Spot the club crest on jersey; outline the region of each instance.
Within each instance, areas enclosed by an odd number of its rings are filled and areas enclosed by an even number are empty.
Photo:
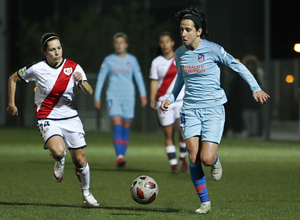
[[[70,68],[64,68],[63,72],[64,70],[64,75],[65,73],[68,77],[73,71],[72,67],[68,67]]]
[[[204,60],[204,54],[199,54],[198,56],[198,60],[199,62],[203,62]]]

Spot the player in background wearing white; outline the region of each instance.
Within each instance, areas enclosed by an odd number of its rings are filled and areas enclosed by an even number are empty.
[[[15,104],[15,95],[17,82],[22,80],[27,83],[34,82],[36,87],[35,100],[36,115],[38,120],[38,126],[45,143],[44,148],[49,150],[51,156],[55,159],[54,174],[55,181],[61,182],[63,178],[66,152],[66,145],[67,145],[76,170],[76,176],[78,177],[82,191],[83,199],[87,204],[94,206],[100,206],[89,190],[90,184],[90,168],[85,156],[85,150],[86,144],[84,136],[85,134],[82,124],[75,107],[73,87],[77,86],[87,94],[92,95],[93,91],[87,80],[86,76],[80,65],[63,57],[63,52],[61,42],[59,36],[54,33],[47,33],[42,36],[41,41],[42,51],[46,58],[32,65],[28,65],[11,75],[8,82],[8,103],[7,112],[13,116],[18,116],[18,109]]]
[[[179,159],[181,166],[180,168],[181,172],[186,172],[188,168],[185,160],[186,154],[186,146],[181,134],[179,121],[180,115],[180,111],[182,106],[183,100],[182,100],[184,93],[183,88],[178,96],[175,102],[170,107],[168,112],[164,113],[159,108],[162,101],[166,99],[170,94],[174,86],[176,78],[177,73],[174,54],[175,54],[173,47],[175,43],[170,33],[168,32],[162,32],[159,37],[159,49],[158,47],[159,55],[152,61],[149,78],[151,79],[150,90],[152,91],[150,92],[151,108],[157,111],[160,127],[162,125],[165,139],[165,148],[169,161],[171,168],[172,173],[178,173],[178,168],[177,166],[178,162],[176,156],[176,147],[174,143],[174,128],[176,123],[178,128],[179,148]]]
[[[200,208],[195,211],[195,213],[207,213],[211,211],[211,203],[207,192],[206,183],[206,179],[202,168],[202,164],[211,168],[212,179],[219,181],[222,175],[222,167],[217,153],[223,131],[225,120],[225,113],[223,105],[227,100],[224,90],[220,86],[220,70],[219,65],[224,64],[231,68],[240,74],[250,86],[254,100],[262,104],[268,100],[269,96],[262,90],[253,76],[248,69],[229,54],[220,46],[205,39],[208,37],[205,14],[197,7],[193,7],[177,12],[176,17],[180,23],[181,36],[183,45],[178,48],[175,52],[175,56],[178,75],[171,95],[161,104],[161,110],[165,112],[176,99],[184,84],[185,86],[185,94],[183,100],[183,106],[181,112],[181,125],[183,136],[186,142],[188,152],[189,152],[191,178],[195,189],[201,203]]]
[[[128,38],[126,34],[118,31],[113,37],[113,43],[115,52],[107,56],[104,60],[99,71],[94,97],[94,107],[100,111],[101,105],[101,93],[107,74],[109,77],[109,84],[106,93],[106,100],[113,129],[113,142],[117,158],[116,167],[123,167],[126,165],[125,156],[128,147],[131,122],[134,116],[135,104],[135,88],[133,80],[134,78],[140,93],[142,107],[146,106],[147,103],[146,92],[142,74],[136,57],[131,54],[127,53],[128,43]]]

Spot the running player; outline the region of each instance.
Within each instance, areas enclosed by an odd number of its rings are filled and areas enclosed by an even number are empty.
[[[113,142],[117,158],[116,167],[124,167],[126,163],[124,157],[128,147],[130,126],[134,116],[135,104],[135,91],[133,79],[134,78],[139,90],[141,98],[141,104],[143,107],[147,105],[146,91],[141,71],[136,57],[128,53],[127,54],[128,42],[127,35],[118,31],[113,37],[113,43],[115,52],[105,57],[99,72],[94,97],[94,107],[99,110],[101,107],[101,93],[107,74],[109,77],[109,83],[106,95],[107,108],[108,108],[113,128]]]
[[[22,80],[27,83],[34,82],[36,86],[35,101],[36,114],[38,121],[37,125],[45,143],[44,148],[49,150],[51,156],[55,159],[54,174],[54,178],[56,182],[61,182],[63,178],[66,152],[66,144],[68,148],[76,170],[76,176],[78,177],[82,191],[83,199],[87,204],[94,206],[100,206],[89,190],[90,184],[90,168],[85,156],[85,150],[86,144],[84,136],[85,134],[82,123],[75,108],[73,88],[77,86],[87,94],[92,95],[93,91],[87,80],[85,73],[79,64],[67,59],[62,56],[63,52],[60,37],[54,33],[47,33],[42,36],[41,41],[42,51],[45,55],[45,59],[32,65],[28,65],[11,75],[8,82],[8,106],[7,110],[10,115],[14,116],[18,116],[18,109],[15,104],[15,95],[17,82]]]
[[[182,107],[183,89],[181,91],[176,100],[170,108],[168,112],[164,113],[159,108],[161,101],[165,100],[170,94],[172,90],[175,83],[177,73],[174,54],[175,54],[173,47],[174,47],[174,40],[169,32],[164,32],[160,34],[159,41],[159,54],[152,62],[150,72],[150,77],[151,81],[150,88],[151,92],[150,96],[151,104],[151,108],[157,111],[159,122],[163,129],[164,134],[165,138],[165,147],[171,168],[172,173],[178,173],[176,153],[176,148],[174,142],[174,129],[173,129],[175,122],[178,126],[179,136],[179,150],[180,148],[179,158],[181,165],[181,172],[186,172],[188,168],[185,160],[186,154],[186,146],[184,141],[180,132],[179,120],[181,107]]]
[[[262,90],[253,76],[245,66],[234,58],[220,46],[205,39],[208,37],[207,31],[205,14],[200,11],[199,7],[190,7],[177,13],[176,17],[180,23],[181,36],[183,45],[176,50],[175,54],[178,76],[173,90],[171,94],[161,105],[161,110],[165,112],[168,110],[170,104],[175,101],[184,84],[185,86],[185,92],[181,114],[181,120],[180,124],[187,147],[189,153],[191,178],[201,202],[200,208],[195,211],[197,213],[207,213],[211,211],[211,203],[207,193],[206,180],[201,164],[211,167],[212,178],[217,181],[222,177],[222,167],[217,152],[221,139],[223,131],[225,119],[225,114],[223,105],[227,100],[224,90],[220,86],[220,71],[219,64],[224,64],[231,68],[240,74],[249,85],[253,93],[254,100],[262,104],[268,100],[269,96]]]

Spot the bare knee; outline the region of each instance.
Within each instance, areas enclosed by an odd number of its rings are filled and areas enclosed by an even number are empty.
[[[87,163],[85,155],[85,153],[84,149],[80,149],[76,150],[70,150],[71,156],[72,156],[72,160],[76,168],[80,168],[85,167]]]
[[[206,166],[212,166],[214,163],[215,159],[215,155],[211,156],[213,155],[201,155],[201,160],[202,164],[204,164]]]

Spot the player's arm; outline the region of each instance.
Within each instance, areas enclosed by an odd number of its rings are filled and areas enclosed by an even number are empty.
[[[140,67],[136,58],[134,58],[133,67],[133,72],[134,78],[136,82],[137,86],[138,87],[141,99],[141,106],[144,107],[147,105],[147,95],[143,78],[142,74],[140,70]]]
[[[93,90],[89,83],[88,82],[83,80],[82,74],[79,72],[75,72],[73,75],[75,80],[79,83],[79,86],[82,91],[86,94],[91,95],[93,94]]]
[[[158,87],[158,80],[151,80],[150,87],[150,104],[151,108],[156,110],[157,109],[156,104],[156,98]]]
[[[265,104],[266,102],[270,97],[268,94],[261,89],[258,83],[252,74],[247,68],[246,66],[239,62],[229,54],[223,49],[221,49],[221,53],[219,54],[219,58],[221,62],[229,67],[238,73],[248,84],[253,94],[253,97],[256,102],[260,102],[260,104]]]
[[[101,94],[102,90],[106,77],[110,71],[109,63],[107,60],[108,58],[106,57],[101,65],[98,75],[95,89],[94,98],[94,107],[99,110],[101,109]]]
[[[15,105],[15,100],[16,86],[17,82],[21,80],[16,71],[15,73],[10,76],[8,82],[8,104],[7,111],[10,115],[15,116],[19,115],[18,114],[18,110],[16,106]]]

